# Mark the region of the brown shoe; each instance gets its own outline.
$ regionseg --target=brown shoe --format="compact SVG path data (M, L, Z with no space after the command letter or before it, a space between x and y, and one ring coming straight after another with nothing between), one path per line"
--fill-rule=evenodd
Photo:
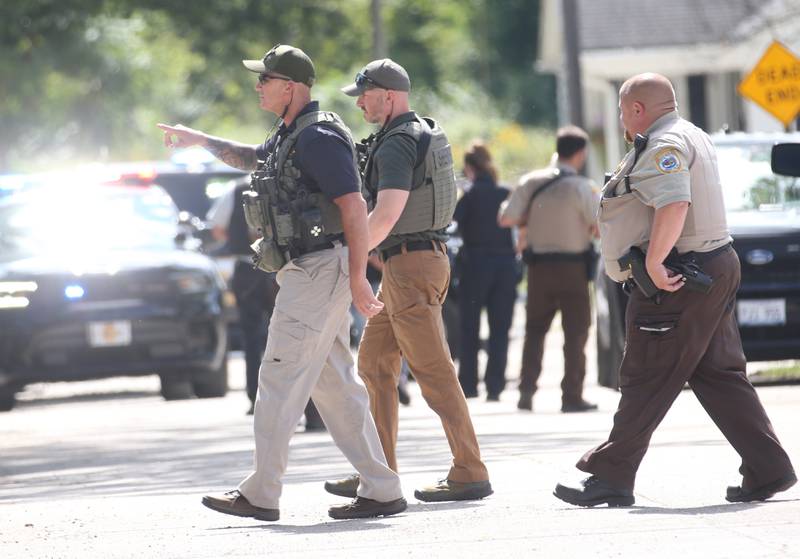
M277 521L279 518L279 509L274 509L257 507L253 505L237 490L233 490L222 494L207 495L202 498L202 504L211 509L221 513L243 517L250 517L265 521Z
M489 496L493 493L491 485L488 480L476 482L459 482L446 479L440 481L434 486L426 487L420 490L415 490L414 496L421 501L430 502L453 501L476 500Z
M352 502L345 505L330 507L328 513L331 518L340 519L370 518L397 514L407 509L407 501L402 497L392 501L382 502L361 497L356 497Z
M354 474L343 479L337 480L329 480L324 483L324 489L328 492L335 495L348 498L357 498L357 492L360 482L360 478L358 474Z

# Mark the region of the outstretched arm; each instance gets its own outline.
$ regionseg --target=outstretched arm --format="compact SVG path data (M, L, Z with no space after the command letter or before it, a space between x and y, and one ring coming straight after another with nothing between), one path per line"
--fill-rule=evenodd
M198 145L205 148L218 159L231 166L246 171L253 171L257 165L256 146L236 142L229 140L208 135L200 131L189 128L180 124L174 126L158 123L157 126L164 131L164 142L167 147L174 148L183 148Z

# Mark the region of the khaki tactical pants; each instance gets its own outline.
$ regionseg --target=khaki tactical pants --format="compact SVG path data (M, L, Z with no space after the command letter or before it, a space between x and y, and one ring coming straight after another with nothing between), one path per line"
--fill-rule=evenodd
M255 449L255 470L239 486L240 492L255 506L277 509L282 487L281 480L287 465L289 441L311 396L335 443L359 473L361 480L357 495L380 501L390 501L402 497L399 476L388 467L369 408L367 390L354 374L352 356L349 346L349 308L351 301L348 272L348 252L344 246L308 254L286 264L276 275L280 288L270 325L267 345L259 374L259 385L254 415Z
M789 458L780 444L765 410L746 375L746 362L735 317L735 299L740 280L740 264L736 254L730 247L701 266L715 280L710 293L704 294L683 289L665 296L660 305L644 298L640 290L634 288L626 313L626 348L620 371L620 400L608 441L586 453L576 466L621 489L633 489L637 469L648 447L651 436L687 382L708 414L743 460L739 470L743 477L742 489L748 491L786 476L793 471Z
M405 357L427 403L440 417L454 458L447 478L461 483L488 480L488 472L480 457L480 451L464 395L460 386L445 337L441 307L447 293L450 273L448 256L440 251L424 250L398 254L386 260L378 297L385 305L383 310L367 322L359 349L358 368L369 392L371 408L389 466L397 472L396 448L398 427L398 400L397 387L401 364L401 355Z

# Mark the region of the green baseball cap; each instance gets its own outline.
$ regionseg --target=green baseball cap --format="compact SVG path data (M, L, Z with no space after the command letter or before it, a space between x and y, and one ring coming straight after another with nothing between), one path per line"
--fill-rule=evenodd
M242 60L243 65L252 72L261 73L271 72L285 76L296 82L302 83L311 87L315 81L315 69L312 61L301 49L287 45L278 44L266 52L262 60Z
M390 59L386 58L372 61L365 66L356 76L354 83L342 88L341 91L350 96L358 96L368 89L375 88L408 92L411 87L409 76L405 69L399 64Z

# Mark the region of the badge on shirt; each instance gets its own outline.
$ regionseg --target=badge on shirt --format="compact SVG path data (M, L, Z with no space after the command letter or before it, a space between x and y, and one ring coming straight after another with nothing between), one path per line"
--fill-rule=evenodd
M661 150L657 153L655 158L658 171L664 174L674 173L681 170L682 166L679 156L676 150L672 148L666 148Z

